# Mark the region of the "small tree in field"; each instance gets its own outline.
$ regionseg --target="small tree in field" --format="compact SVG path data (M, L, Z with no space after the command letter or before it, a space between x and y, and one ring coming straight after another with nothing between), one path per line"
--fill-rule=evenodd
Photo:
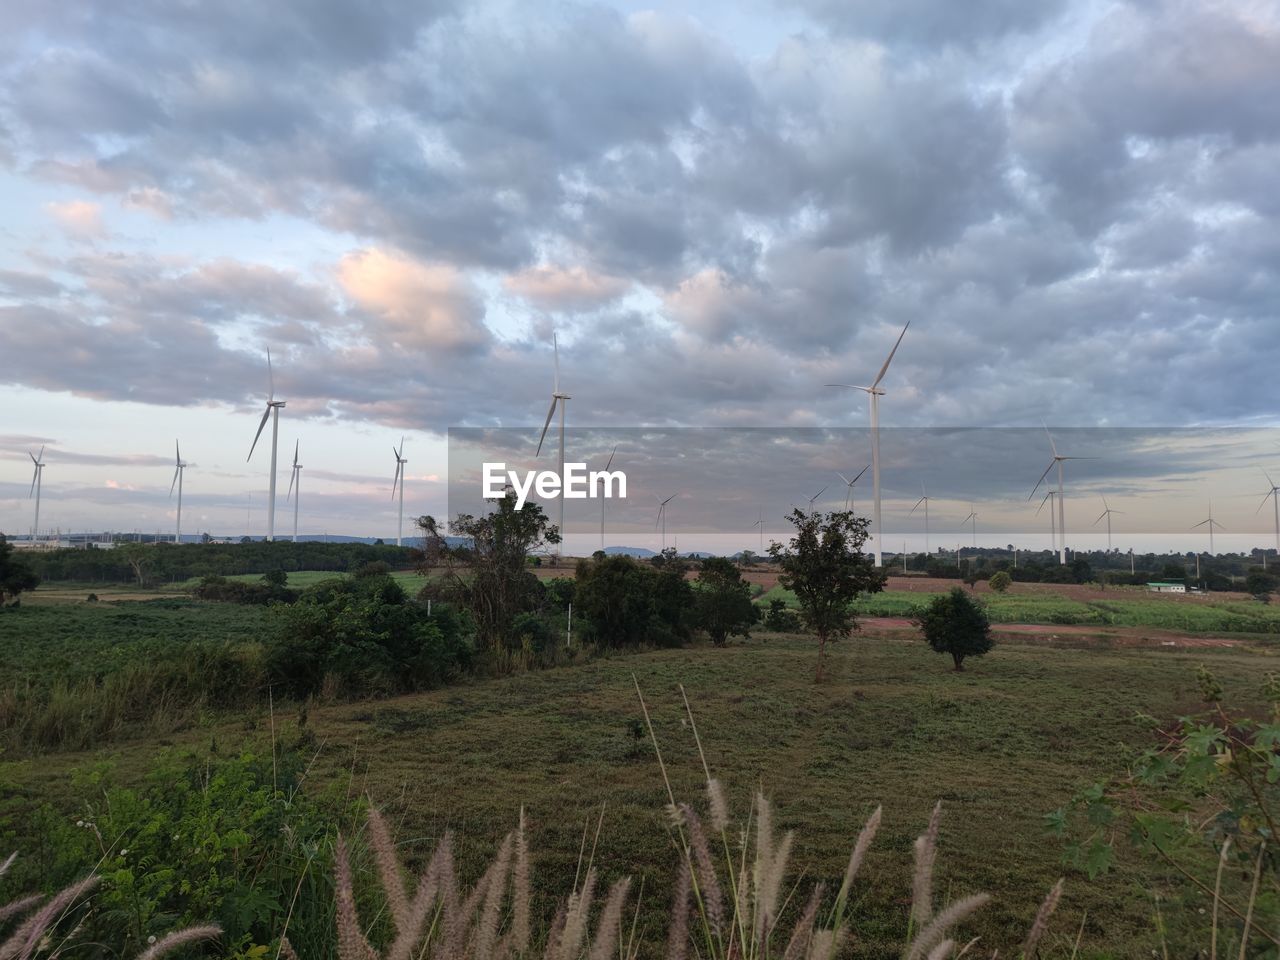
M999 571L990 577L989 584L990 588L994 591L1001 594L1007 591L1012 583L1012 579L1009 573L1005 571Z
M826 514L795 509L787 518L797 530L787 547L775 542L769 546L770 557L781 567L780 584L795 594L804 624L818 636L819 649L815 680L820 682L823 677L826 644L829 639L847 636L858 625L850 608L857 595L882 591L886 580L886 574L875 568L871 557L863 552L869 521L848 511L836 511Z
M703 560L694 596L697 625L707 632L714 645L723 646L730 635L749 636L749 627L758 620L758 612L751 600L750 584L742 578L739 569L732 561L725 558L714 557Z
M4 536L0 534L0 606L7 598L16 599L21 592L32 590L40 583L39 577L33 572L24 559L17 556L12 545L8 543Z
M964 658L971 656L982 656L994 646L988 617L980 604L957 586L948 594L935 598L916 622L920 626L929 645L936 652L952 655L956 671L962 671Z

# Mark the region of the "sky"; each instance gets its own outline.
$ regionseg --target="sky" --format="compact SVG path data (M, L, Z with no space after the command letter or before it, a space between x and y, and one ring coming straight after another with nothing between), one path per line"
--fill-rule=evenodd
M1280 7L1269 1L786 0L539 3L434 0L57 3L11 0L0 8L0 530L25 534L32 524L30 451L45 447L40 528L172 531L174 439L183 445L185 532L265 533L270 445L245 460L267 395L270 348L280 416L278 534L293 524L284 493L297 443L303 534L396 535L393 449L405 437L405 515L449 512L449 428L540 430L551 392L554 331L571 427L865 428L865 397L822 385L871 379L905 323L912 324L882 386L885 431L927 428L1231 428L1232 455L1215 464L1210 441L1191 459L1179 442L1145 447L1145 487L1104 457L1082 469L1070 529L1084 531L1103 495L1139 530L1198 544L1181 526L1213 510L1240 545L1274 542L1260 498L1280 469L1273 382L1280 345ZM917 474L957 511L988 496L993 537L1049 538L1014 483L973 483L945 463L906 463L898 447L898 472L885 478L886 542L914 535ZM838 461L860 470L866 438L822 460L794 461L796 499L808 499ZM1042 429L1026 459L990 465L1031 490L1048 446ZM707 467L675 464L651 486L704 488ZM633 463L658 456L633 438ZM639 520L627 539L655 537Z

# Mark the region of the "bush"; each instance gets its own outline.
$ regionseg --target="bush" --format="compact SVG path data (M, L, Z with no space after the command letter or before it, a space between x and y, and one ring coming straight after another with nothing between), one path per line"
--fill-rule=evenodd
M917 621L929 646L936 652L952 655L955 671L963 671L963 660L971 656L982 656L993 647L989 620L982 606L957 586L947 594L935 598Z
M1003 593L1007 591L1012 583L1012 579L1009 573L1005 571L999 571L990 578L989 585L992 590L998 593Z
M751 585L742 579L739 569L732 561L724 558L708 558L702 563L697 586L694 592L696 624L706 631L715 646L723 646L730 635L749 636L749 627L759 620L759 612L751 600Z
M265 645L266 666L270 680L288 694L303 697L320 692L328 682L336 682L342 693L353 695L364 693L387 694L436 686L446 682L470 664L470 646L464 641L460 622L448 608L435 608L429 617L423 605L408 599L403 589L386 574L327 580L304 591L294 605L278 607L276 627Z
M274 602L292 603L298 596L284 585L287 575L278 571L275 575L265 574L258 583L231 580L218 575L206 576L190 591L193 597L204 600L255 605L266 605Z
M689 613L693 599L691 585L669 565L659 569L637 563L633 558L617 554L600 561L580 561L576 570L575 612L580 612L583 619L583 635L604 647L636 646L645 643L665 647L677 646L690 639Z
M764 625L767 630L778 632L798 632L801 628L801 622L799 616L789 608L783 599L776 598L769 601L769 608L764 618Z

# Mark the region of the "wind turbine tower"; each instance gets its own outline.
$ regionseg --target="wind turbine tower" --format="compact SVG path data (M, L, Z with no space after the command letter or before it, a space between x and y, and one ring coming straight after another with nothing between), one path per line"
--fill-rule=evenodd
M1036 512L1038 516L1043 509L1046 502L1050 502L1051 538L1052 552L1057 550L1058 545L1056 519L1053 501L1056 495L1056 491L1050 490L1046 494Z
M175 485L177 490L176 523L174 544L181 543L181 522L182 510L183 476L187 464L181 460L179 442L175 439L175 472L169 496L173 496Z
M1111 518L1112 514L1122 514L1124 511L1118 511L1110 508L1103 495L1104 510L1094 522L1094 526L1103 519L1105 518L1107 523L1108 553L1112 552L1112 537Z
M299 496L292 498L294 507L293 518L293 535L292 539L294 543L298 543L298 519L300 495L300 472L303 466L298 462L299 448L299 441L295 441L295 454L293 460L289 489L287 493L286 502L288 502L294 490L298 490Z
M1058 477L1057 504L1058 516L1057 528L1061 533L1061 537L1058 543L1060 565L1067 565L1066 546L1064 499L1064 462L1070 460L1086 460L1097 459L1090 457L1071 457L1058 454L1052 435L1045 425L1045 430L1050 442L1052 455L1050 463L1033 489L1027 500L1031 500L1049 473L1056 464Z
M1209 514L1207 518L1199 523L1195 524L1191 529L1196 529L1203 526L1207 526L1209 539L1209 553L1211 557L1215 556L1214 539L1214 533L1215 527L1218 529L1225 529L1213 518L1212 511L1212 504L1210 499L1209 504Z
M846 486L845 512L853 509L853 490L856 483L871 465L867 465L856 475L851 479L844 476L843 473L837 472L837 474Z
M972 544L974 549L976 550L976 521L978 517L976 510L973 504L971 504L971 512L961 523L972 521Z
M392 498L396 496L397 484L399 488L399 501L397 535L396 541L397 547L402 545L403 508L404 488L404 467L408 461L402 457L404 446L404 436L398 449L393 447L396 463L395 474L393 480Z
M878 398L886 393L879 386L909 326L909 321L903 329L874 381L869 387L851 384L826 384L832 387L843 387L862 390L868 394L872 443L872 457L875 543L874 556L875 567L883 566L882 548L880 460Z
M45 465L43 459L44 448L43 444L38 455L29 453L34 465L33 478L29 498L34 497L34 516L30 539L31 543L35 543L38 536L42 480L42 473Z
M664 500L660 500L657 518L655 524L655 528L661 527L661 538L662 550L665 551L665 535L666 505L678 495L674 494Z
M925 553L927 557L930 551L929 536L929 502L931 498L929 498L922 480L922 497L918 500L909 513L909 516L914 513L916 509L922 505L924 506L925 539Z
M535 456L540 455L541 447L552 419L559 404L559 469L558 474L563 485L565 466L565 422L567 401L572 398L561 390L559 379L558 350L558 342L553 332L554 374L552 401L544 425ZM565 547L566 543L564 527L564 492L562 488L558 500L558 531L561 537L561 552Z
M269 378L269 394L265 410L246 461L249 461L269 417L272 419L271 458L269 488L269 497L267 507L267 517L268 527L266 540L274 541L274 526L277 476L277 449L279 412L287 403L282 400L274 400L274 380L269 348L267 354Z

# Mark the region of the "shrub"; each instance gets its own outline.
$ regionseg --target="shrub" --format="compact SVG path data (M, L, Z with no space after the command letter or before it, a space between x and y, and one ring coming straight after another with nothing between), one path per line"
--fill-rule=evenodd
M971 656L982 656L994 646L990 633L990 623L985 611L980 604L957 586L947 594L934 598L917 621L929 645L934 651L952 656L955 670L962 671L964 659Z
M256 583L232 580L216 575L206 576L190 591L193 597L204 600L255 605L266 605L274 602L292 603L298 596L283 584L287 576L279 570L273 579L273 574L266 574Z
M990 577L989 586L993 591L1001 594L1007 591L1012 583L1012 579L1009 573L1005 571L999 571Z
M786 601L778 597L769 601L769 608L764 618L765 629L778 632L798 632L801 628L801 622L799 616L787 606Z
M646 643L664 647L677 646L687 641L690 634L689 614L693 599L692 588L682 575L667 565L660 569L638 563L632 557L616 554L599 561L580 561L576 570L575 611L582 614L584 635L605 647L635 646Z
M709 558L703 561L694 595L695 609L694 613L697 626L706 631L715 646L723 646L730 635L749 636L749 627L760 619L758 610L751 600L751 585L742 579L739 569L732 561L724 558Z
M0 533L0 606L4 605L6 598L15 602L20 592L34 590L39 585L40 580L25 559L16 555L13 547Z

